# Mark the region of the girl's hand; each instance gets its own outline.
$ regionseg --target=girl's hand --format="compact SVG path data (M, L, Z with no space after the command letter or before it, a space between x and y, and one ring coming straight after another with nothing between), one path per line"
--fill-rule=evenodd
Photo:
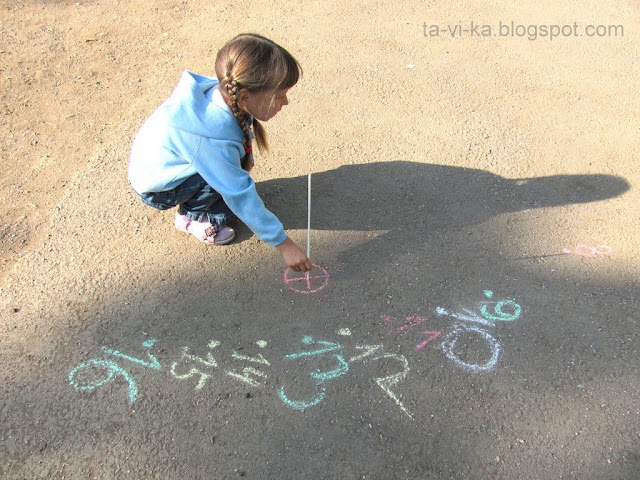
M285 241L276 247L282 256L286 265L295 271L300 272L306 272L312 270L312 264L310 260L302 250L288 237Z

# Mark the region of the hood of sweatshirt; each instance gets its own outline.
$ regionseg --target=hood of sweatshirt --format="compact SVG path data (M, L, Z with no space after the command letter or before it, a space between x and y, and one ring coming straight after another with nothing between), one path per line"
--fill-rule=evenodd
M165 104L170 127L198 135L211 138L222 138L244 143L244 134L237 121L218 88L218 79L208 77L185 71L182 75L177 86Z

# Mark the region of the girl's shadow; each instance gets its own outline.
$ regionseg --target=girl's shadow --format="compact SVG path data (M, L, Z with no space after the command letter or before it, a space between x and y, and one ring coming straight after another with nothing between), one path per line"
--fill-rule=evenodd
M558 175L537 178L509 179L481 170L401 161L345 166L312 175L312 229L340 231L344 230L359 231L388 230L386 241L392 241L401 232L431 234L460 227L478 224L500 214L530 209L599 201L621 195L630 188L626 180L620 177L600 174L586 175ZM286 229L307 229L307 176L272 180L260 183L257 187L266 205L283 223Z

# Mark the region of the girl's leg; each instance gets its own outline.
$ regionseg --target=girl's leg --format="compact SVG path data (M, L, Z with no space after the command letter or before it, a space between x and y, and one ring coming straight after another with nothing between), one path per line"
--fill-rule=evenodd
M200 181L194 184L200 188L188 190L190 195L188 199L179 203L179 209L178 213L194 221L203 222L209 222L213 224L222 225L226 223L235 216L226 204L220 194L211 187L198 175ZM192 176L188 181L196 181Z
M200 175L194 175L172 190L161 192L140 195L144 203L157 209L164 210L179 206L179 214L192 221L214 223L220 225L225 223L235 216L223 200L221 195L208 185Z
M179 230L193 235L200 240L208 244L216 244L223 245L231 242L235 236L235 231L224 224L235 216L228 207L220 194L210 187L200 175L196 175L189 178L172 190L168 191L140 195L144 203L157 209L164 210L177 206L179 207L174 222L175 227Z

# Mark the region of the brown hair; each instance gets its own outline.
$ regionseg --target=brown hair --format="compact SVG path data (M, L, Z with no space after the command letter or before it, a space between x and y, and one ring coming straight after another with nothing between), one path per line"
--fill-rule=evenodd
M255 34L240 34L225 44L217 55L215 65L216 75L222 87L227 93L231 110L243 131L245 140L245 148L248 153L251 149L252 138L246 115L239 108L237 102L237 92L243 88L253 93L291 88L297 83L302 73L302 68L295 58L286 50L272 41L262 36ZM268 144L265 131L261 124L254 117L253 124L257 144L260 151L268 151Z

